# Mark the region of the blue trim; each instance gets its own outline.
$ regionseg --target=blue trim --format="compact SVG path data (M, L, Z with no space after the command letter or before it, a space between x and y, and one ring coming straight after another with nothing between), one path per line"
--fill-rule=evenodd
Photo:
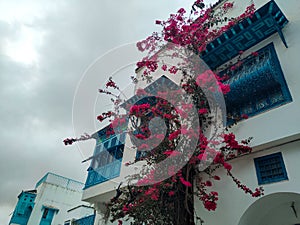
M147 94L146 96L141 95L141 96L134 95L134 96L129 99L124 103L121 106L125 108L125 109L129 111L132 104L133 106L133 104L137 105L145 103L150 103L151 101L156 101L157 92L165 90L167 86L169 88L166 90L178 90L178 85L172 81L167 77L164 75L163 75L160 77L145 88L144 89Z
M69 183L73 182L80 185L81 183L83 186L83 183L75 180L73 179L68 178L60 175L55 174L51 172L49 172L41 178L36 184L35 188L36 188L42 184L42 183L47 182L48 176L52 176L66 181L66 184L70 184ZM48 183L52 183L51 181Z
M281 152L277 152L279 153L276 153L254 159L254 160L256 171L258 182L259 185L272 183L281 181L286 180L288 180L288 177L284 162L282 156Z
M95 216L96 215L90 215L85 217L84 217L74 221L72 224L77 225L92 225L94 224Z
M200 53L200 57L206 62L209 67L213 70L225 63L239 54L239 51L244 51L264 40L273 34L277 32L285 46L288 47L282 31L283 27L289 22L276 3L274 1L270 1L256 11L253 17L245 19L228 30L209 44L207 45L207 49L203 52Z
M243 114L247 114L250 117L293 101L282 71L273 43L272 42L258 51L258 56L253 56L251 55L242 60L242 65L235 70L228 68L220 72L220 76L224 76L226 74L229 78L223 82L229 84L231 90L225 97L227 112L229 118L228 125L232 124L235 120L230 119L230 116L239 117Z
M51 225L54 215L54 214L58 212L58 209L52 208L45 206L43 206L42 209L42 215L39 225Z
M20 195L18 197L19 199L12 216L10 221L10 225L12 223L23 225L26 225L30 217L35 204L34 202L36 197L36 193L28 191L23 192L23 190Z
M94 185L102 183L114 178L118 177L120 174L124 148L124 144L120 144L122 145L117 145L113 146L106 150L103 150L100 152L95 151L94 157L92 161L91 165L88 170L88 176L85 185L84 189L88 188Z

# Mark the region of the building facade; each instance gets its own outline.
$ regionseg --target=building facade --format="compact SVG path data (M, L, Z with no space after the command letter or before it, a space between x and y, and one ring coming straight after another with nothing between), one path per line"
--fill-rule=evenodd
M221 59L224 46L230 52L235 52L240 48L244 51L245 59L241 68L231 72L228 82L233 91L229 93L226 100L227 112L236 115L247 114L250 118L240 122L231 129L240 139L253 137L252 143L253 151L250 155L240 157L230 161L233 167L232 172L240 181L253 189L259 186L263 186L266 195L257 199L245 194L242 190L238 189L230 177L226 176L226 172L220 170L219 175L224 178L219 181L213 181L215 188L219 193L218 209L214 212L209 212L204 209L201 202L197 202L198 213L207 224L245 225L254 224L260 225L267 224L299 224L300 200L299 184L300 180L299 167L296 162L300 155L300 124L299 117L300 109L299 105L300 101L299 88L300 80L296 73L300 68L297 64L300 47L298 40L300 36L300 18L298 11L300 5L298 1L261 1L254 1L257 10L253 17L229 31L227 35L232 35L227 42L221 42L214 50L211 46L206 53L207 61L212 60L217 54ZM231 13L237 15L246 5L248 1L236 1ZM231 59L230 53L224 51L228 57L216 65L221 67ZM258 52L258 57L253 56L251 52Z
M87 204L81 201L82 193L83 183L64 177L51 173L47 173L42 179L38 181L35 187L35 190L27 191L22 191L18 198L19 199L10 221L9 225L63 225L68 217L68 211L78 205ZM83 213L81 215L77 215L74 219L78 219L88 214ZM93 211L87 215L93 214Z
M296 0L287 1L279 0L255 0L257 10L253 17L244 20L227 31L208 45L206 51L201 53L201 57L211 69L216 70L229 77L223 82L230 84L231 91L225 98L228 118L227 125L232 123L230 118L247 114L250 118L241 121L235 126L230 128L239 140L253 136L251 144L254 150L251 154L239 157L230 161L233 167L232 172L239 179L253 189L259 186L263 186L266 194L257 200L239 190L229 176L222 170L216 172L223 178L219 181L213 181L214 190L219 191L218 209L213 212L205 210L201 202L196 200L196 212L208 225L229 225L300 224L300 178L298 162L300 155L300 123L299 119L300 111L300 79L298 75L300 68L298 61L300 49L299 39L300 35L300 2ZM94 204L97 211L94 225L98 225L104 223L102 219L105 211L105 203L115 195L115 191L126 174L130 174L128 167L124 166L126 162L132 161L137 157L137 153L131 147L127 136L113 135L109 138L105 138L106 127L93 135L97 142L83 193L83 200ZM241 14L250 1L237 0L229 13L229 17ZM236 66L234 62L242 50L242 66ZM220 7L228 1L220 1L215 7ZM109 153L104 153L102 149L107 149ZM97 159L98 155L108 155ZM156 73L161 75L161 70ZM105 161L100 162L100 158Z
M94 212L94 208L86 205L79 205L68 210L67 213L67 218L65 222L64 221L64 225L93 225L94 223L95 214Z

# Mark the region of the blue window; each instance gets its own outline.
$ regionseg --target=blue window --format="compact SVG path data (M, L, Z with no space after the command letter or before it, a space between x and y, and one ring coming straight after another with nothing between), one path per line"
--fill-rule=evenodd
M103 150L99 153L96 153L98 151L95 151L95 155L94 155L91 166L88 170L88 176L84 188L87 188L94 185L99 184L119 176L121 167L122 157L123 159L124 144L120 145L117 145L117 138L113 137L115 144L114 146L110 146L110 148Z
M257 158L254 159L257 176L259 185L282 181L283 180L288 180L288 178L284 163L281 152L273 154Z
M229 125L233 123L236 118L240 118L244 114L249 116L253 116L265 111L272 109L292 101L292 98L286 83L275 49L273 43L271 43L258 51L258 56L251 55L245 58L240 66L232 65L236 67L236 69L232 70L232 66L220 72L220 75L227 79L223 82L230 85L230 92L225 97Z
M141 160L145 157L147 156L148 151L137 151L136 154L136 160Z

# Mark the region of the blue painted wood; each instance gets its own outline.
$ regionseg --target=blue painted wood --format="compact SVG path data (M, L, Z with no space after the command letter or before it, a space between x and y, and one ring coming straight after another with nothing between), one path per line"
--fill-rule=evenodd
M254 17L246 19L237 24L229 30L222 34L218 39L225 40L224 42L214 41L207 45L207 49L203 52L200 53L200 57L206 62L211 69L214 69L221 65L225 63L234 57L237 56L239 51L244 51L255 45L268 37L273 34L277 32L285 46L287 47L287 43L282 32L282 28L289 22L278 6L274 1L270 1L255 12ZM227 50L223 48L226 46Z
M54 209L45 207L44 206L42 215L39 225L51 225L54 215L57 211L58 210Z
M18 199L19 199L14 211L12 217L10 221L10 225L12 223L22 225L26 225L30 217L32 210L34 206L34 202L36 197L36 193L25 191L26 192L22 192L18 197Z
M258 51L258 56L253 56L251 55L247 57L242 61L242 65L235 70L231 70L231 66L228 68L220 72L221 76L227 75L229 78L223 82L229 84L231 90L225 97L228 116L240 117L243 113L249 116L253 116L292 101L292 98L285 80L273 43L271 43ZM228 119L228 125L232 124L235 121Z
M94 157L92 161L91 165L88 170L88 176L85 185L84 189L85 189L94 185L99 184L111 179L118 177L120 174L121 166L123 155L124 146L125 132L124 134L111 136L108 140L101 143L97 144L94 152ZM104 146L107 142L106 149Z
M281 181L286 180L288 180L288 176L287 173L283 159L281 152L280 152L269 155L263 156L264 157L255 158L254 160L256 171L258 182L259 185L272 183Z

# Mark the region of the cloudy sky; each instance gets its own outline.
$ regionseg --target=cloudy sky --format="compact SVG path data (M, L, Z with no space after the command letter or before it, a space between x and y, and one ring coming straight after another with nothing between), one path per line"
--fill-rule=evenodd
M166 19L170 13L174 12L181 7L191 6L192 0L129 0L125 1L117 0L90 0L86 1L72 0L67 1L57 0L12 0L8 1L0 0L0 122L0 149L1 153L0 162L0 224L8 224L10 215L17 201L17 195L23 190L33 189L36 183L43 175L49 171L84 182L88 165L80 162L90 154L89 147L85 149L74 146L65 147L61 141L66 137L74 135L74 128L72 122L72 106L76 88L82 76L93 61L111 49L127 43L131 43L144 38L157 28L153 21L157 19ZM99 76L107 76L99 72Z

